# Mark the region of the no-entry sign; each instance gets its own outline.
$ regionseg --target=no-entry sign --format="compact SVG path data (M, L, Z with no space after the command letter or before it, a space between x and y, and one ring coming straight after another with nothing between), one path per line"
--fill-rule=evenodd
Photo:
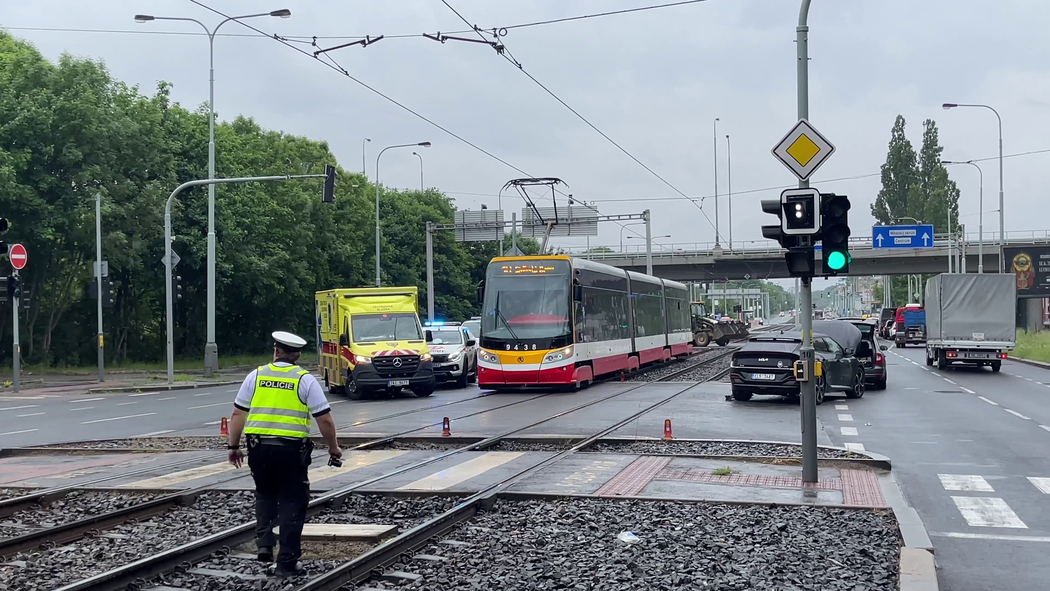
M27 264L27 252L24 246L20 244L15 244L11 246L9 255L10 261L15 270L22 270Z

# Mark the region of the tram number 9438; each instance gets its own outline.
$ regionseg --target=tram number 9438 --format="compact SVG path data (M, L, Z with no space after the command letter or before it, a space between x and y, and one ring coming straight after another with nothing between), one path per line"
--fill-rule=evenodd
M519 343L514 345L508 344L505 345L506 350L511 351L509 350L520 351L537 350L537 345L535 344L531 345L531 346Z

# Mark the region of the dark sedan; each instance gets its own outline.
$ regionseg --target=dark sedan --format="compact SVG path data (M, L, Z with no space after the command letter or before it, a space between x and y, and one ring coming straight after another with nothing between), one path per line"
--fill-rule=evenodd
M862 342L857 346L856 357L864 364L865 384L875 389L882 390L886 388L888 380L886 359L882 351L888 350L888 345L880 344L876 337L878 330L875 319L858 319L849 321L862 332Z
M755 394L762 394L798 397L800 392L799 384L794 378L793 363L800 358L801 332L796 329L753 337L732 356L730 375L734 400L747 401ZM822 404L826 391L843 391L849 399L863 397L865 377L863 364L853 354L862 340L860 331L850 323L838 321L814 321L813 341L816 360L822 364L822 375L815 377L817 404ZM839 341L847 343L846 348Z

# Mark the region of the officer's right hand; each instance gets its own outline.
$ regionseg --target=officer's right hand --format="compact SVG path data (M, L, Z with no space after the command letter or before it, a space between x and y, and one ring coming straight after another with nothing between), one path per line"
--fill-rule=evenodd
M335 447L330 447L328 451L331 457L340 458L342 457L342 449L337 446Z

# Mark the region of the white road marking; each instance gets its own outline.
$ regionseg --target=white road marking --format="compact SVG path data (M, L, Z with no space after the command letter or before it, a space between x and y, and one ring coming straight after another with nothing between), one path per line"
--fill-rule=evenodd
M992 487L982 476L973 475L937 474L944 489L948 491L990 492L995 492Z
M854 420L851 414L838 414L838 420L845 422L851 422Z
M203 425L208 426L212 426L217 425L221 423L221 418L220 420L212 421L204 423L203 424Z
M95 408L93 407L81 407L79 408L71 408L68 410L72 411L89 410Z
M129 394L130 395L127 396L132 397L151 396L162 392L163 391L155 391L151 392L145 392Z
M34 413L31 413L19 415L17 415L17 418L22 418L34 416L44 415L46 413L42 412L38 412Z
M859 443L845 443L844 445L848 451L859 452L864 452L865 448L863 444Z
M1050 432L1050 426L1044 425L1039 425L1040 428Z
M985 534L954 532L939 533L931 532L930 535L937 537L944 537L962 539L989 540L994 541L1035 542L1042 543L1050 543L1050 537L1036 536L1024 536Z
M1028 381L1035 381L1031 378L1025 377L1027 378L1024 378Z
M12 431L10 432L0 433L0 436L20 434L34 432L39 430L37 429L28 429L26 430Z
M346 402L346 400L336 400L334 401L330 401L329 404L332 405L338 404Z
M88 402L101 401L106 399L103 397L95 397L97 398L81 399L70 401L68 401L72 404L78 404Z
M916 387L907 387L904 389L909 390L918 390L918 388Z
M954 502L962 515L969 525L975 527L995 527L1028 529L1027 527L1012 510L1003 499L995 497L969 497L951 496Z
M20 406L17 406L0 408L0 411L13 410L18 410L22 409L35 408L39 406L37 405L24 405Z
M196 393L192 395L194 396L192 397L210 396L212 393Z
M520 452L488 452L482 455L453 466L444 469L398 488L398 490L443 490L478 476L492 469L518 458L524 454Z
M120 488L158 488L218 474L236 469L235 467L227 462L219 462L213 464L205 465L176 472L120 485Z
M979 399L994 406L999 406L999 404L987 398L982 396L978 396L978 400Z
M137 404L139 402L137 401L131 401L129 402L117 403L116 406L120 406Z
M956 382L952 381L952 380L947 378L943 378L944 380L945 381L954 385L957 385Z
M838 404L834 406L836 410L844 410L842 411L849 410L849 409L848 405L844 404Z
M174 430L162 430L158 431L139 435L132 436L132 438L140 438L151 437L160 435L174 432Z
M969 389L965 387L961 387L960 385L960 389L965 392L971 394L975 394L975 391Z
M1026 420L1030 420L1030 417L1028 417L1018 412L1014 411L1010 409L1004 408L1005 411L1022 419Z
M857 428L853 427L842 427L840 428L842 436L858 436Z
M1039 489L1042 493L1046 494L1050 494L1050 478L1046 477L1027 477L1030 482Z
M232 404L229 402L222 402L216 403L211 404L188 407L187 410L192 410L197 409L214 407L219 406L229 406Z
M225 390L226 393L236 393L240 390L236 389Z
M159 398L156 400L160 401L176 399L178 397L172 396L171 397L167 397Z
M129 419L142 417L156 415L156 412L152 412L150 413L145 413L134 415L115 417L94 420L82 422L81 424L89 424L112 421Z

